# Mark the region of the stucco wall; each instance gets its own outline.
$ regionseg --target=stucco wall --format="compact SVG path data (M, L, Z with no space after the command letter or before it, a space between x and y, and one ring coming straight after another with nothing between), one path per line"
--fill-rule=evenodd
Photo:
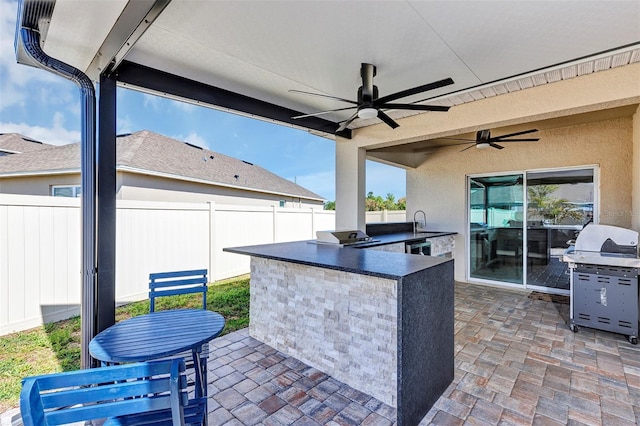
M261 206L279 206L279 201L284 200L287 208L312 208L323 209L323 203L291 197L208 185L193 182L181 181L139 174L117 172L117 199L148 201L189 202L207 202L212 201L223 204ZM81 185L80 174L74 174L7 178L0 179L0 193L26 195L38 195L47 196L51 195L51 187L57 185Z
M504 144L504 150L487 149L481 150L473 148L462 152L460 146L441 149L430 155L424 164L416 169L407 171L407 199L411 201L411 209L422 209L426 211L428 228L457 232L455 259L466 259L466 175L471 174L542 169L561 167L599 165L600 223L630 228L632 220L632 195L633 155L632 118L622 118L612 120L540 131L536 136L541 140L534 143ZM457 261L455 267L456 279L465 280L465 262Z
M279 200L284 200L287 208L323 208L323 203L282 195L277 195L202 184L195 182L181 181L159 177L130 173L121 173L121 185L118 195L118 199L123 199L147 201L200 202L216 201L215 203L241 205L264 206L279 205Z
M631 218L632 222L632 228L640 231L640 105L636 110L636 111L633 117L633 154L632 158L633 166L633 176L632 181L634 182L632 196L633 201Z
M0 179L0 193L11 194L19 194L48 196L51 195L51 187L59 185L80 185L80 176L76 174L74 175L58 175L44 176L22 177Z

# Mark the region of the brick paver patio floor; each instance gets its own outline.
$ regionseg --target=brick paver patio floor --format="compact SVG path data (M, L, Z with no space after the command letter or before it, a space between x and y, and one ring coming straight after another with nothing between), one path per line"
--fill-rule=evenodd
M524 292L456 282L455 319L455 377L453 382L422 421L420 425L498 425L640 425L640 346L630 345L624 336L585 328L574 334L565 325L569 315L569 305L560 303L533 299ZM209 365L209 425L394 425L395 409L253 339L245 329L212 341Z

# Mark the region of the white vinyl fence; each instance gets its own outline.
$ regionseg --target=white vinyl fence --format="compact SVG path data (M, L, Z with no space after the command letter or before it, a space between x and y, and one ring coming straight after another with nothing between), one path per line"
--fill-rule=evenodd
M249 257L223 252L223 248L247 245L313 239L317 230L335 230L335 211L268 207L233 206L211 203L176 203L117 200L116 260L116 299L119 304L147 298L148 273L174 270L208 268L210 282L249 273ZM0 335L79 315L81 295L81 252L80 199L0 194ZM399 212L367 212L367 223L405 221L405 211Z

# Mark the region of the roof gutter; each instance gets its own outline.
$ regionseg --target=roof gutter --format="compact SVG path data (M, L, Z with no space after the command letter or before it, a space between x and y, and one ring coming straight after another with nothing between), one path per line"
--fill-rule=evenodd
M16 28L15 49L18 62L46 70L72 81L79 87L81 94L81 165L82 193L86 195L81 200L82 220L82 290L81 313L81 368L91 368L91 360L88 350L88 344L95 334L95 329L97 266L97 251L96 174L97 157L95 148L96 136L96 104L95 89L89 77L81 71L44 53L40 45L41 32L47 27L53 11L55 0L20 0Z

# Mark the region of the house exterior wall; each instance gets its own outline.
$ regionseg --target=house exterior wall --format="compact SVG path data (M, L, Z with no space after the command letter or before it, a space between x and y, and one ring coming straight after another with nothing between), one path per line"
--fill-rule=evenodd
M183 181L155 176L126 172L118 172L116 178L117 198L125 200L189 202L213 202L224 204L262 206L280 206L280 200L285 201L285 208L310 208L323 209L323 203L319 201L307 200L293 197L204 184L195 182ZM52 186L63 185L81 185L80 173L69 173L69 174L33 176L0 179L0 193L50 196Z
M640 63L625 66L455 106L446 113L424 113L398 120L400 127L393 130L382 124L356 129L347 150L367 149L368 158L398 165L407 170L407 218L418 209L426 210L428 223L432 230L457 231L455 274L457 280L465 280L466 252L466 175L473 174L591 165L599 166L600 223L632 228L640 231L640 120L638 113L640 101ZM504 134L538 127L540 142L504 145L506 149L499 151L493 149L460 151L462 146L439 148L428 155L423 152L414 153L406 147L417 142L496 128ZM364 199L356 199L345 205L337 206L337 223L342 223L342 217L350 218L349 209L354 210ZM394 147L405 145L404 152L386 154L368 153L373 149ZM337 180L337 189L344 183Z
M458 232L454 258L462 260L466 258L467 222L467 199L466 176L472 174L512 172L521 172L527 170L597 165L599 169L599 188L600 208L598 212L599 223L629 228L632 224L632 177L633 173L632 148L632 118L622 118L613 120L540 131L536 136L541 140L535 143L522 143L514 150L514 145L505 143L505 149L499 151L492 149L479 150L474 148L460 153L460 146L440 150L434 154L420 167L407 171L407 199L411 201L412 209L425 209L428 223L439 230ZM464 281L466 261L458 261L455 265L455 279Z
M323 208L323 202L302 199L295 197L244 190L204 184L196 182L184 181L135 173L119 172L121 177L118 198L131 200L150 201L197 202L206 202L211 201L222 204L265 206L279 205L280 200L285 201L285 208Z
M0 193L7 194L19 194L31 195L50 196L52 186L63 185L80 185L80 175L77 173L73 174L48 175L36 176L30 176L10 178L4 178L0 179Z
M640 230L640 106L638 106L635 113L632 118L633 122L632 126L634 130L633 133L633 148L632 163L633 173L632 182L634 182L632 193L632 208L631 212L632 228L636 230Z

